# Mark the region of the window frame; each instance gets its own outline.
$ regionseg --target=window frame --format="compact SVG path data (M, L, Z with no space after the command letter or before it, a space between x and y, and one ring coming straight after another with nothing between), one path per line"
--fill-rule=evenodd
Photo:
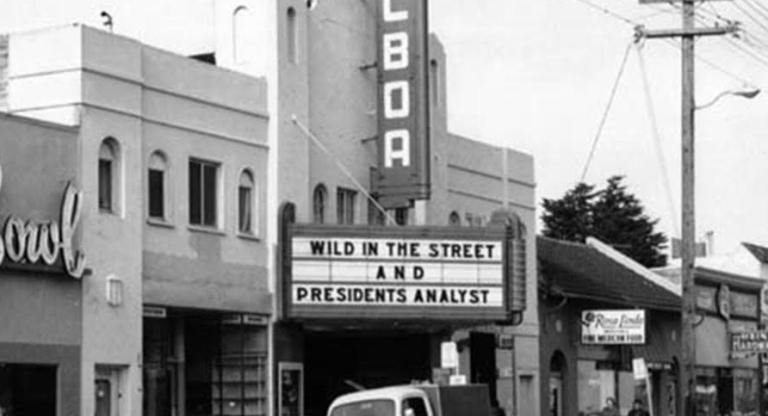
M337 187L337 205L336 209L337 213L337 224L350 225L355 224L356 216L357 194L358 192L350 188Z
M166 225L170 223L173 216L172 211L172 204L170 180L170 165L166 153L158 149L150 153L147 163L146 170L147 177L146 184L146 194L147 199L146 208L146 214L148 222L155 224L159 224ZM152 175L153 171L161 173L161 188L160 199L162 215L158 216L152 214L152 184L153 186Z
M243 168L239 172L237 186L235 192L235 202L237 218L236 226L238 235L250 237L256 237L259 235L258 206L258 185L252 169L248 168ZM247 188L250 197L248 197L249 223L250 228L246 230L242 228L243 223L242 202L242 191ZM243 182L244 180L250 182L245 184Z
M312 198L313 223L318 224L324 224L326 220L326 209L328 205L328 193L327 188L324 184L320 183L315 186L313 191ZM320 196L320 203L318 203L318 196Z
M122 166L121 161L120 143L112 136L106 136L99 145L96 171L97 189L97 208L100 213L119 215L121 212L121 199L122 188L121 183L122 179L121 170ZM104 171L108 177L104 178ZM108 198L104 197L108 194Z
M222 230L223 222L222 179L223 174L221 163L211 160L194 157L190 157L188 161L188 222L191 227L207 230ZM199 217L198 222L193 222L193 191L192 164L200 165L199 178L199 209L198 213ZM206 197L212 193L214 195L213 200L209 207L213 209L213 221L209 223L206 220L207 205L212 201L206 201ZM206 181L211 179L206 177L207 169L213 169L214 177L210 183L214 186L213 192L205 192Z

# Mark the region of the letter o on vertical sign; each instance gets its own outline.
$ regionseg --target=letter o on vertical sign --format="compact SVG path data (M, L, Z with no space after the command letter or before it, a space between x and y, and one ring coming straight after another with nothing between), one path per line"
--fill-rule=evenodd
M376 173L372 179L373 190L384 208L395 208L409 206L412 200L427 199L430 194L430 150L428 76L427 25L427 0L377 0L377 31L376 35L378 71L378 160Z

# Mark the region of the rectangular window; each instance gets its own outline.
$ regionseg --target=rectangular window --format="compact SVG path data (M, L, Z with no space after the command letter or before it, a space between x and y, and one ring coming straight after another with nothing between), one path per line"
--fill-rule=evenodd
M340 224L354 224L355 218L354 212L356 199L356 192L352 190L343 188L337 188L337 222Z
M385 216L383 212L379 208L373 201L369 201L368 206L368 225L385 225Z
M164 172L161 170L153 169L149 169L149 177L148 179L149 193L148 197L149 201L149 216L155 218L164 219Z
M198 225L214 227L217 226L217 187L218 165L211 162L207 162L196 160L190 160L189 165L189 209L190 223L194 225Z
M99 159L98 168L98 201L100 210L108 211L112 212L112 161L107 159Z
M252 188L245 186L241 186L238 188L239 216L239 232L251 234L253 233L252 220L252 203L253 197Z

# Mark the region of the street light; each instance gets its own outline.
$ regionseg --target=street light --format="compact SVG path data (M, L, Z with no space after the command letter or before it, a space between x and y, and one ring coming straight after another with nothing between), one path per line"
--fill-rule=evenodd
M682 123L682 217L681 272L682 294L681 345L682 349L680 378L683 396L682 415L692 415L696 413L694 396L695 388L695 330L696 300L694 276L695 264L695 176L694 165L695 111L712 106L721 98L727 95L733 95L751 99L759 94L760 89L740 90L730 90L722 92L704 105L696 106L694 102L693 65L693 36L684 37L683 60ZM693 28L694 0L684 0L685 9L684 18L684 27Z
M715 104L719 100L723 97L727 95L732 95L749 99L756 97L761 91L759 88L749 88L751 89L739 90L727 90L722 92L717 95L711 100L705 104L696 106L694 110L701 110L709 107Z

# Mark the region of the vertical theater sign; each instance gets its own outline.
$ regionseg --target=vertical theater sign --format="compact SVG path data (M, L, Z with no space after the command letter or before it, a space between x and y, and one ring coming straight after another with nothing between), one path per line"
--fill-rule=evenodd
M373 178L373 186L381 204L388 209L409 205L411 200L428 198L430 190L428 93L427 70L428 61L427 48L427 0L377 0L378 90L378 164L376 173Z

